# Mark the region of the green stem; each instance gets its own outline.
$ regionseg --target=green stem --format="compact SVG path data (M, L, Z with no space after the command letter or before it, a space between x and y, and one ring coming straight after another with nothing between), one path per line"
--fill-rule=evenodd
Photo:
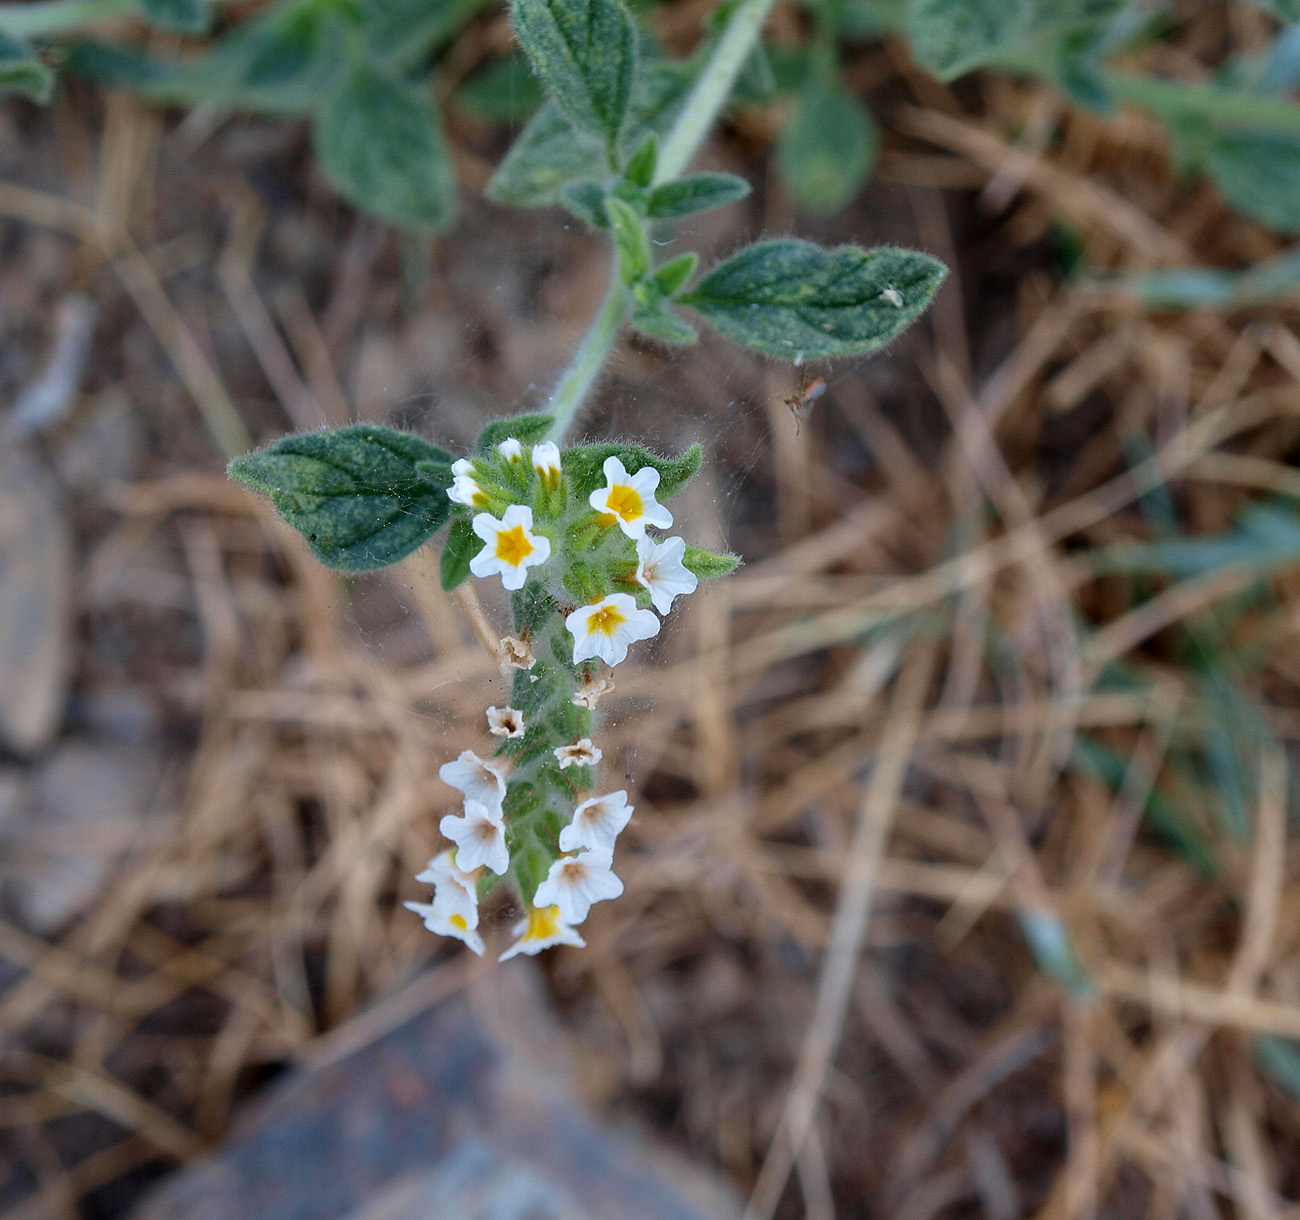
M621 329L628 303L628 293L623 281L618 257L616 253L611 267L609 288L601 307L552 396L548 409L555 416L549 436L558 444L564 443L578 412L607 359Z
M45 36L119 15L135 8L137 0L39 0L34 4L0 6L0 32L16 39Z
M658 185L678 177L690 162L707 135L758 39L774 0L741 0L732 13L725 29L661 149L654 184Z
M1217 127L1234 126L1293 131L1300 130L1300 106L1292 101L1274 97L1231 92L1212 87L1138 76L1113 70L1107 73L1106 83L1118 99L1152 111L1163 119L1177 118L1206 120Z

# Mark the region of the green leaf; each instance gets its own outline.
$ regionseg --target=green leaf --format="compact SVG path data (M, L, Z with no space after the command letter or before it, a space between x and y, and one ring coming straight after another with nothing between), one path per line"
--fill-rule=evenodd
M262 449L232 460L228 475L269 496L284 519L304 536L316 557L327 566L346 571L368 570L396 563L428 539L445 521L452 507L444 489L450 483L449 454L414 435L370 423L360 423L333 430L286 436Z
M1018 41L1026 29L1030 15L1030 0L907 0L905 12L906 29L916 60L942 80L950 80L990 60L997 51Z
M364 0L358 5L363 17L363 32L371 54L392 68L403 69L415 67L436 47L451 40L471 18L491 4L494 0Z
M470 574L470 561L482 548L482 541L474 532L468 517L456 516L452 520L440 558L440 582L444 591L452 591L467 579Z
M699 262L699 255L693 251L688 251L660 265L655 271L653 277L654 283L665 296L672 297L687 283L694 274Z
M602 140L572 127L555 103L549 101L541 107L515 141L487 187L487 197L500 204L519 207L543 207L556 205L562 185L575 179L604 177L610 170ZM637 147L651 131L664 136L676 118L693 78L689 66L665 61L651 61L637 74L623 146Z
M630 103L636 69L637 33L635 22L621 0L511 0L511 15L519 41L560 109L574 126L600 137L615 169L621 134Z
M357 64L344 85L326 103L318 115L314 131L315 147L324 171L340 192L360 209L409 230L446 228L454 212L456 185L437 110L424 92L369 65Z
M20 94L42 103L47 102L52 90L54 77L52 72L28 47L0 32L0 96L11 94Z
M873 352L902 332L926 309L948 271L940 261L919 252L890 247L867 250L850 246L828 249L800 239L778 239L746 247L712 270L690 291L677 299L692 306L725 335L768 354L791 360L814 359Z
M602 183L594 179L582 179L565 184L560 193L560 201L568 210L593 227L604 228L609 226L610 221L606 206L606 190Z
M640 333L650 338L674 345L688 345L698 341L698 335L694 328L661 306L656 308L643 306L634 309L631 316L632 325Z
M158 26L181 33L195 34L204 32L210 24L210 13L206 0L140 0L140 7L147 19Z
M722 207L746 197L750 192L750 185L742 178L728 173L699 173L680 178L663 184L652 191L647 202L647 215L653 219L671 219L700 211Z
M814 77L800 94L795 112L782 130L777 147L778 166L790 192L800 206L814 212L838 211L856 195L875 164L879 143L879 134L866 108L833 77L827 81Z
M505 124L520 124L534 114L544 101L544 91L523 53L516 51L492 61L469 78L455 93L456 104L473 116L493 122Z
M642 142L628 162L624 170L624 177L628 183L641 188L649 188L657 168L659 149L658 136L652 131Z
M683 566L700 579L711 579L726 575L733 571L740 563L740 557L733 554L718 554L687 544L683 558Z
M1291 234L1300 233L1300 135L1280 132L1244 131L1224 131L1211 139L1205 150L1205 166L1218 189L1237 211L1279 232Z
M651 255L647 236L640 218L630 205L618 198L611 196L605 202L619 256L621 274L625 284L632 285L644 277L651 268Z
M697 471L702 457L702 448L696 443L676 459L662 458L638 446L614 443L574 446L562 452L562 467L573 486L573 495L585 498L594 490L605 485L603 463L610 456L618 457L630 475L649 465L657 470L661 477L657 498L662 501L675 495Z
M548 413L525 413L492 420L481 431L474 445L474 453L485 452L508 439L513 438L528 446L546 440L555 419Z

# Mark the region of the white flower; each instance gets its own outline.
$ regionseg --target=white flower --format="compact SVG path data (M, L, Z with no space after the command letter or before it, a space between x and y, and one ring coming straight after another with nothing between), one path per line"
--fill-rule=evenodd
M576 706L594 709L601 698L606 694L614 690L614 683L607 678L594 679L588 674L584 672L580 688L572 697L571 702Z
M448 489L447 496L452 502L474 507L484 507L487 503L487 497L482 488L473 476L473 463L467 459L458 459L451 467L454 478L452 487Z
M560 450L554 442L544 442L533 447L531 453L532 464L544 486L552 488L558 486L562 472Z
M635 808L628 803L626 790L620 790L603 796L594 797L580 803L575 810L570 824L560 831L558 843L561 850L567 852L587 848L612 855L617 836L627 825Z
M524 587L527 567L544 563L551 554L551 543L546 536L532 534L532 510L529 506L510 505L499 520L486 512L475 516L472 523L473 532L487 544L470 562L470 571L480 579L499 573L504 587L510 591Z
M515 927L514 932L518 939L500 955L499 961L505 961L521 953L534 955L549 947L560 944L584 947L585 942L579 933L564 920L557 906L540 907L535 905L530 907L527 917Z
M592 492L589 497L590 506L599 513L613 515L623 533L633 539L644 536L647 524L667 529L674 520L669 510L656 502L655 493L660 481L659 472L650 466L643 467L634 475L629 475L619 457L611 456L602 465L608 485Z
M464 816L448 815L442 818L439 825L442 834L457 845L455 865L463 871L470 871L484 865L498 875L504 874L509 866L509 855L505 840L503 817L499 809L491 809L477 801L466 799Z
M511 667L526 670L531 669L536 663L536 658L528 641L514 636L506 636L500 640L501 657L505 664Z
M592 905L601 900L615 898L624 892L623 882L612 872L610 855L602 852L584 851L572 856L561 857L551 865L546 879L538 886L534 899L536 906L552 905L558 908L563 919L570 925L577 925L584 921Z
M521 442L515 438L508 438L497 445L497 450L502 459L508 461L522 458L523 450Z
M573 661L575 665L587 659L598 657L612 666L624 660L631 643L653 637L658 633L661 624L652 611L637 608L634 597L616 592L593 604L581 607L566 616L565 623L574 639Z
M575 743L554 749L553 753L559 762L561 770L574 766L592 766L599 762L602 757L602 751L588 738L583 738Z
M523 714L516 709L509 707L504 708L490 707L486 711L490 731L493 735L509 738L521 738L524 734L525 728Z
M636 540L638 563L635 575L636 581L650 591L652 604L661 615L669 614L674 597L695 592L699 579L685 567L683 561L686 543L680 538L670 538L658 543L646 535Z
M465 797L500 812L506 792L506 781L498 766L483 760L472 751L464 750L455 761L443 764L439 770L439 777L447 784L462 793Z
M462 914L456 913L445 915L437 910L436 905L407 901L403 906L421 916L427 929L441 935L454 937L464 942L475 954L482 956L485 948L481 937Z

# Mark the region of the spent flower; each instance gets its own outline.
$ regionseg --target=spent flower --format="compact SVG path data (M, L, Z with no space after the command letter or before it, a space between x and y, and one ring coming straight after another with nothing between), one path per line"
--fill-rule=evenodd
M524 717L520 711L512 707L499 708L489 707L486 713L489 725L489 731L494 735L510 739L522 738L525 731Z
M602 752L590 739L584 737L576 742L553 749L553 753L562 771L573 766L594 766L602 759Z

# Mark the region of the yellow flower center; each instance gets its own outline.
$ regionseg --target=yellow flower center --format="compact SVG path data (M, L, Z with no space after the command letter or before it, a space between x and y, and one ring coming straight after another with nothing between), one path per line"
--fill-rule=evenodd
M615 484L610 490L606 502L607 510L629 522L639 519L643 514L644 508L641 496L631 486Z
M592 614L588 620L588 631L592 634L603 634L607 636L612 636L620 625L627 621L626 616L612 605L603 607Z
M496 541L496 558L512 566L516 567L536 549L529 540L523 525L519 524L509 530L499 532Z
M533 906L529 909L527 929L523 940L539 940L548 939L558 934L560 930L560 911L558 906L553 905L544 908Z
M457 913L451 915L448 919L449 924L461 931L468 931L468 925L466 919L461 914Z

